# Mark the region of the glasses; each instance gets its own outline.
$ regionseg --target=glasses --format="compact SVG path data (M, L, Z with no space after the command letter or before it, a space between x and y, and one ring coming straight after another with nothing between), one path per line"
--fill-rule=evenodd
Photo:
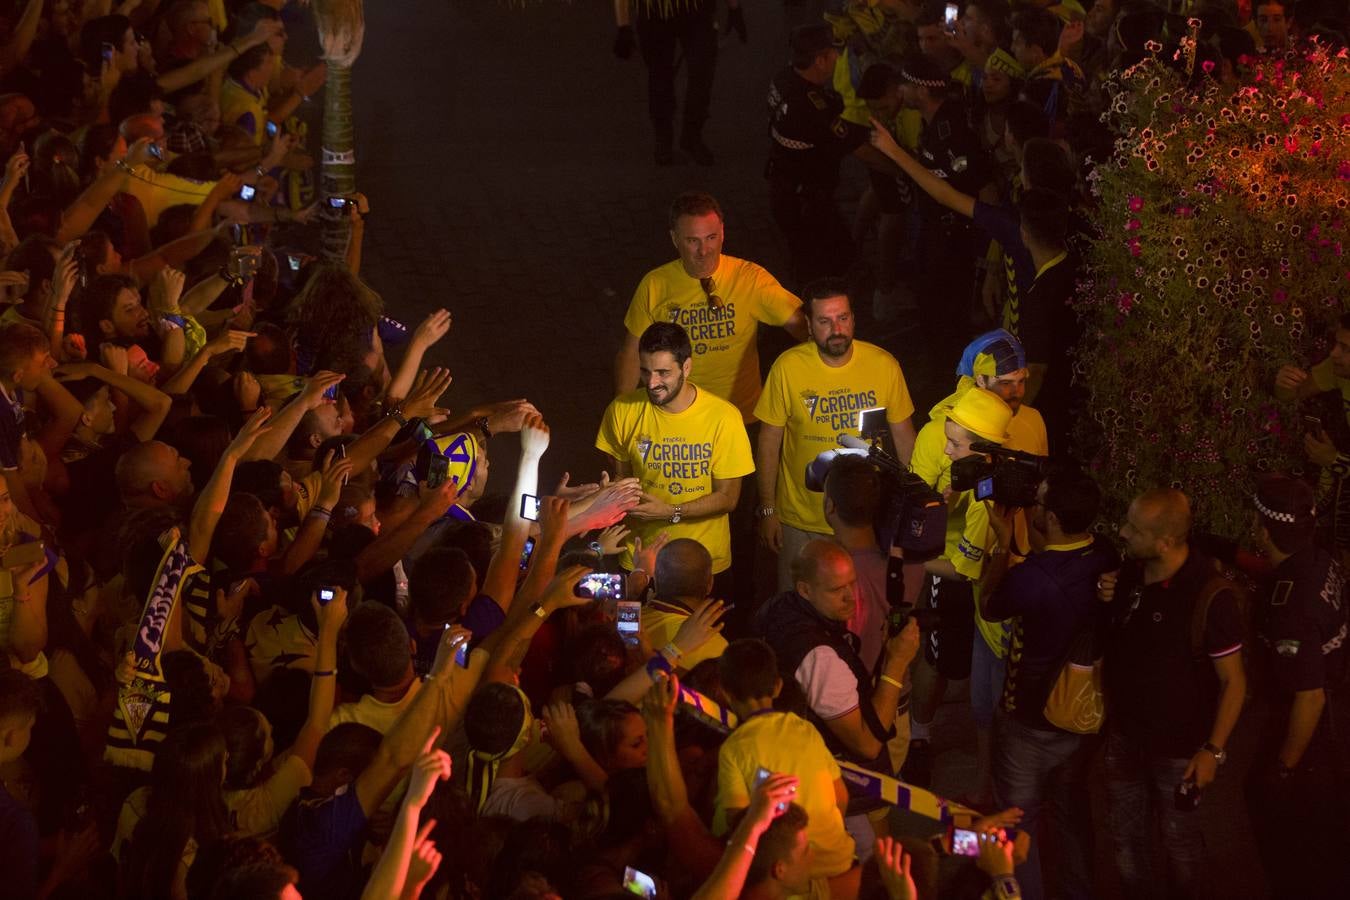
M716 286L712 277L704 277L699 279L700 286L705 294L709 308L715 310L724 308L724 301L716 293Z

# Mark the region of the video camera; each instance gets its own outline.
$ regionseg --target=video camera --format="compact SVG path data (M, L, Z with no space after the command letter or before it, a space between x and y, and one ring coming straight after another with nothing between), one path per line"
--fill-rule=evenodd
M882 489L874 527L880 546L888 548L887 599L891 609L888 622L891 633L899 632L911 616L919 617L921 627L932 627L922 617L932 610L917 610L904 602L902 567L904 563L918 563L937 558L945 549L947 506L943 498L918 476L884 449L883 442L887 430L884 407L860 412L860 437L844 433L837 438L843 449L823 451L806 467L805 484L809 491L823 492L830 468L842 456L854 456L865 460L880 474Z
M957 492L972 490L976 500L991 500L1007 507L1029 507L1035 505L1038 489L1045 476L1047 457L1006 449L991 442L980 441L970 444L975 454L953 462L951 468L952 489Z

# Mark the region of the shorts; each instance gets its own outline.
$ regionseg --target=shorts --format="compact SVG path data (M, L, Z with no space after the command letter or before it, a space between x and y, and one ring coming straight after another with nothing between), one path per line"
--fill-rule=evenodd
M925 660L942 676L956 681L968 678L971 672L973 642L975 633L973 588L969 581L952 580L931 576L928 594L928 606L939 613L939 623L928 634L924 647Z

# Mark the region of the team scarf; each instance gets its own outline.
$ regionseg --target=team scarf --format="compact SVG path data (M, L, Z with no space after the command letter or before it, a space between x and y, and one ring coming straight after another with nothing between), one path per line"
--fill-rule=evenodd
M869 797L946 825L978 818L981 814L961 804L945 799L932 792L841 759L837 760L844 780L851 786L853 795ZM679 685L679 710L699 722L722 733L729 733L737 727L739 720L735 713L693 689Z
M109 729L104 759L112 764L149 771L157 748L166 735L169 722L170 693L164 676L162 664L166 629L183 594L184 586L202 567L193 560L179 530L174 528L161 535L160 544L165 548L152 583L132 646L135 674L129 684L119 685L117 705Z

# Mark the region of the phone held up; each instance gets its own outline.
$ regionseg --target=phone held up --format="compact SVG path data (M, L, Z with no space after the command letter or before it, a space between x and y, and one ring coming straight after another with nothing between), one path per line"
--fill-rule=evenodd
M622 573L613 573L593 572L582 577L574 587L574 595L581 598L592 599L598 601L620 601L624 599L624 588L626 576Z
M639 644L640 612L641 605L639 601L621 600L617 602L617 630L626 645L635 647Z

